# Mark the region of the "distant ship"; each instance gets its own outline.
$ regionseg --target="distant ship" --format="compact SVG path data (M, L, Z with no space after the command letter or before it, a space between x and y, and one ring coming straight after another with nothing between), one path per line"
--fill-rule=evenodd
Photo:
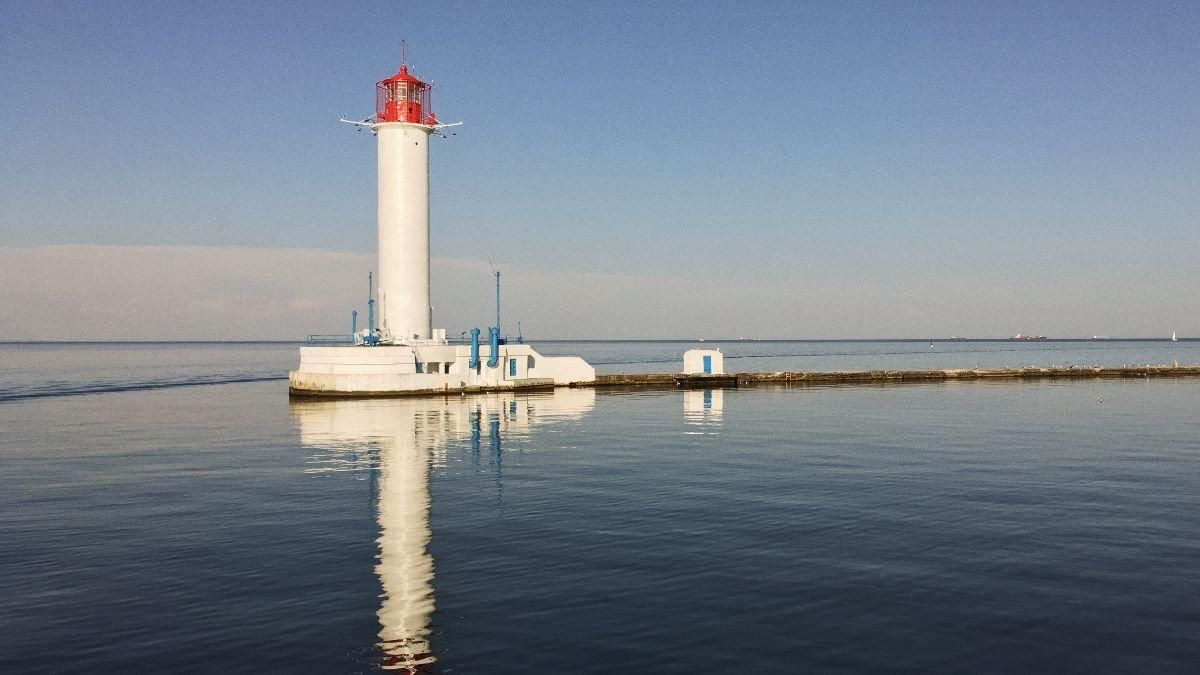
M1175 331L1173 331L1171 339L1171 341L1178 341L1178 339Z
M1018 334L1007 339L1013 341L1046 341L1050 338L1044 336L1023 335L1018 333Z

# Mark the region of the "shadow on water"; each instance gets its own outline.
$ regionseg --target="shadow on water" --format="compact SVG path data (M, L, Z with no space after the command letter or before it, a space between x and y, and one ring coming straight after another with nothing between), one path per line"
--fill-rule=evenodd
M367 480L379 527L376 571L382 590L379 609L378 656L380 669L414 673L428 670L437 660L430 638L430 620L435 608L433 559L429 551L431 501L429 479L431 469L446 466L446 444L469 438L472 463L481 468L486 461L494 475L498 499L503 495L503 438L527 435L538 425L555 420L579 419L589 413L595 405L595 392L590 389L560 389L548 394L496 394L429 399L293 400L290 404L291 415L299 428L301 443L312 452L307 473L360 472Z

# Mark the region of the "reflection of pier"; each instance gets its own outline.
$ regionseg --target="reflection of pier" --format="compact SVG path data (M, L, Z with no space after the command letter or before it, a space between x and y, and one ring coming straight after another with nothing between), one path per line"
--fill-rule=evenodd
M436 660L429 642L429 622L435 606L433 592L434 563L427 547L431 537L429 474L431 468L444 466L447 442L470 438L474 458L478 458L482 443L486 443L500 484L502 436L528 434L535 425L579 418L595 406L593 389L559 389L552 393L520 395L510 393L430 399L294 400L290 409L299 426L301 443L314 451L309 472L368 471L377 476L379 549L376 571L383 589L378 615L382 668L416 673Z

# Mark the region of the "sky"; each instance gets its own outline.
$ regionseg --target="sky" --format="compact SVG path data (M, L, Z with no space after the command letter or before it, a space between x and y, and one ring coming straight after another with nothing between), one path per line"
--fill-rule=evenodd
M506 332L517 320L533 338L849 338L1002 337L1021 332L1059 337L1200 335L1200 3L932 2L522 2L518 3L108 2L3 2L0 12L0 339L301 339L308 333L347 332L351 308L365 313L366 277L375 262L375 152L373 138L337 120L373 113L374 82L396 72L404 39L411 70L433 84L433 106L441 120L465 123L432 147L431 188L434 323L452 334L493 321L491 263L502 269Z

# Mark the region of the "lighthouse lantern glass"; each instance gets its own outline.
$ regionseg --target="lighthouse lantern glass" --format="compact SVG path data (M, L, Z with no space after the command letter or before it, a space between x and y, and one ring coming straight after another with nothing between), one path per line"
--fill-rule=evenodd
M377 83L377 102L376 119L380 122L405 122L419 124L429 124L433 116L430 112L429 95L430 85L419 80L408 74L407 69L403 66L397 75Z

